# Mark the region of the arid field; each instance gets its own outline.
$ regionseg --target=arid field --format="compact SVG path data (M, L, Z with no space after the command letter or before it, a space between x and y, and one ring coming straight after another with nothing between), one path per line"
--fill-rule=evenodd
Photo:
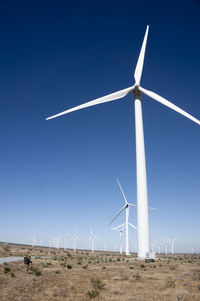
M39 247L32 248L27 246L6 244L0 243L0 257L7 256L22 256L27 255L36 256L36 258L32 258L33 263L30 273L26 274L23 261L13 262L0 265L0 301L31 301L58 300L81 301L94 299L95 300L103 300L115 301L119 300L128 301L148 301L152 300L175 301L185 301L200 300L200 255L194 255L183 254L173 255L159 255L155 261L145 261L137 260L135 254L129 257L121 256L117 253L101 252L78 251L75 253L71 250L66 251Z

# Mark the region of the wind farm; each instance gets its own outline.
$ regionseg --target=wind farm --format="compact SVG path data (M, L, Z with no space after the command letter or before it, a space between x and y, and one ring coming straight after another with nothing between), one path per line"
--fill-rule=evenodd
M199 96L200 62L199 57L200 5L198 1L165 3L143 0L136 2L125 1L121 2L105 1L98 2L40 1L16 2L12 0L0 4L1 17L0 94L1 104L0 129L1 152L0 161L0 301L87 301L92 299L104 301L133 301L150 300L199 301L200 281L200 241L199 237L200 221L199 217L200 205L200 105Z
M146 95L167 107L175 111L199 125L200 125L200 121L188 113L159 95L151 91L145 89L140 86L140 83L142 74L149 28L149 26L147 26L144 38L134 74L135 82L133 86L111 94L104 96L67 110L47 118L45 120L49 120L72 112L96 105L120 99L126 96L130 93L133 93L135 109L135 126L136 148L136 171L137 193L137 221L138 237L137 244L138 252L137 250L138 258L144 259L150 257L150 237L149 224L148 201L147 185L146 166L145 152L144 135L143 127L142 104L142 94ZM128 223L129 205L125 198L126 206L120 210L126 209L126 255L129 255L128 228ZM123 190L122 192L124 197Z

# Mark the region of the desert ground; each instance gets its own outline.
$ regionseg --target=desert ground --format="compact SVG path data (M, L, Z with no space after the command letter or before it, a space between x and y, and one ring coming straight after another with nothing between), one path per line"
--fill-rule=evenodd
M9 256L23 256L28 255L35 256L32 260L32 267L27 275L23 261L0 264L0 300L3 301L48 301L60 301L65 300L74 301L84 301L92 299L96 300L121 301L151 301L155 300L172 301L200 301L200 255L192 254L157 255L156 260L137 260L135 253L130 256L120 255L119 253L105 252L94 252L78 250L76 253L72 250L55 249L42 247L34 247L19 245L0 243L0 257Z

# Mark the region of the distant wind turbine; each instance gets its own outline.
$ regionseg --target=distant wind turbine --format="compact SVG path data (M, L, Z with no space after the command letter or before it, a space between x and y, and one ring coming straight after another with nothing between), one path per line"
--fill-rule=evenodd
M68 249L67 248L67 244L68 236L64 236L64 250Z
M75 231L73 236L72 236L71 240L73 240L73 248L76 253L76 243L77 239L79 239L78 235L77 237L76 231Z
M129 225L135 229L137 229L133 224L129 222L129 207L132 206L137 206L134 204L128 203L128 202L125 195L120 183L118 179L117 178L117 182L118 184L124 199L125 203L124 205L117 214L111 221L109 224L110 226L116 218L121 214L124 209L126 213L126 222L118 227L122 227L125 226L126 232L126 255L130 255L129 250Z
M92 228L91 229L91 234L89 240L90 242L91 240L91 251L93 254L94 250L94 239L95 239L98 237L94 235Z
M32 247L34 247L37 242L37 240L35 235L34 233L32 240Z
M143 68L146 46L149 28L147 25L146 31L141 49L135 70L134 74L135 84L127 88L117 92L96 99L66 110L62 112L45 119L47 120L72 112L78 110L88 107L108 102L119 99L125 97L129 93L133 93L135 105L135 121L136 143L136 165L137 173L136 171L137 179L137 201L138 245L138 258L145 258L149 257L150 249L149 221L148 208L148 198L147 187L146 166L145 154L144 137L143 125L142 110L142 93L146 95L167 107L177 112L193 121L199 125L200 125L200 121L177 106L155 93L145 89L140 86L140 84Z
M167 240L162 239L164 248L165 250L165 255L167 255L168 251L167 245L169 241Z
M171 244L171 254L174 254L174 241L178 240L176 239L178 238L174 238L172 239L168 239L168 242L172 243Z
M120 254L122 254L122 235L124 228L125 230L125 224L124 226L120 225L121 226L113 227L112 226L112 230L118 231L120 235Z

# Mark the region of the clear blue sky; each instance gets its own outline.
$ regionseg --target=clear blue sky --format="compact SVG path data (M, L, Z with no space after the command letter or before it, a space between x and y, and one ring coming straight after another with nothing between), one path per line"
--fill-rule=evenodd
M141 85L161 95L199 119L200 115L200 1L61 1L5 1L0 3L0 100L1 104L0 117L0 241L31 243L33 233L44 242L60 233L72 235L75 228L79 237L78 247L86 247L91 225L99 238L95 244L100 249L106 242L109 248L118 245L118 234L109 231L108 222L123 205L123 200L115 179L119 178L128 200L136 203L135 145L133 100L131 95L121 100L83 110L46 122L45 118L68 108L127 87L133 84L133 75L147 23L150 29ZM149 204L158 210L150 212L150 228L152 240L177 236L176 251L200 250L199 230L200 226L200 126L180 115L144 96L143 101L143 110L148 180ZM131 222L136 224L136 212L132 209L130 213ZM131 247L136 241L136 233L131 230ZM123 215L115 225L125 220Z

